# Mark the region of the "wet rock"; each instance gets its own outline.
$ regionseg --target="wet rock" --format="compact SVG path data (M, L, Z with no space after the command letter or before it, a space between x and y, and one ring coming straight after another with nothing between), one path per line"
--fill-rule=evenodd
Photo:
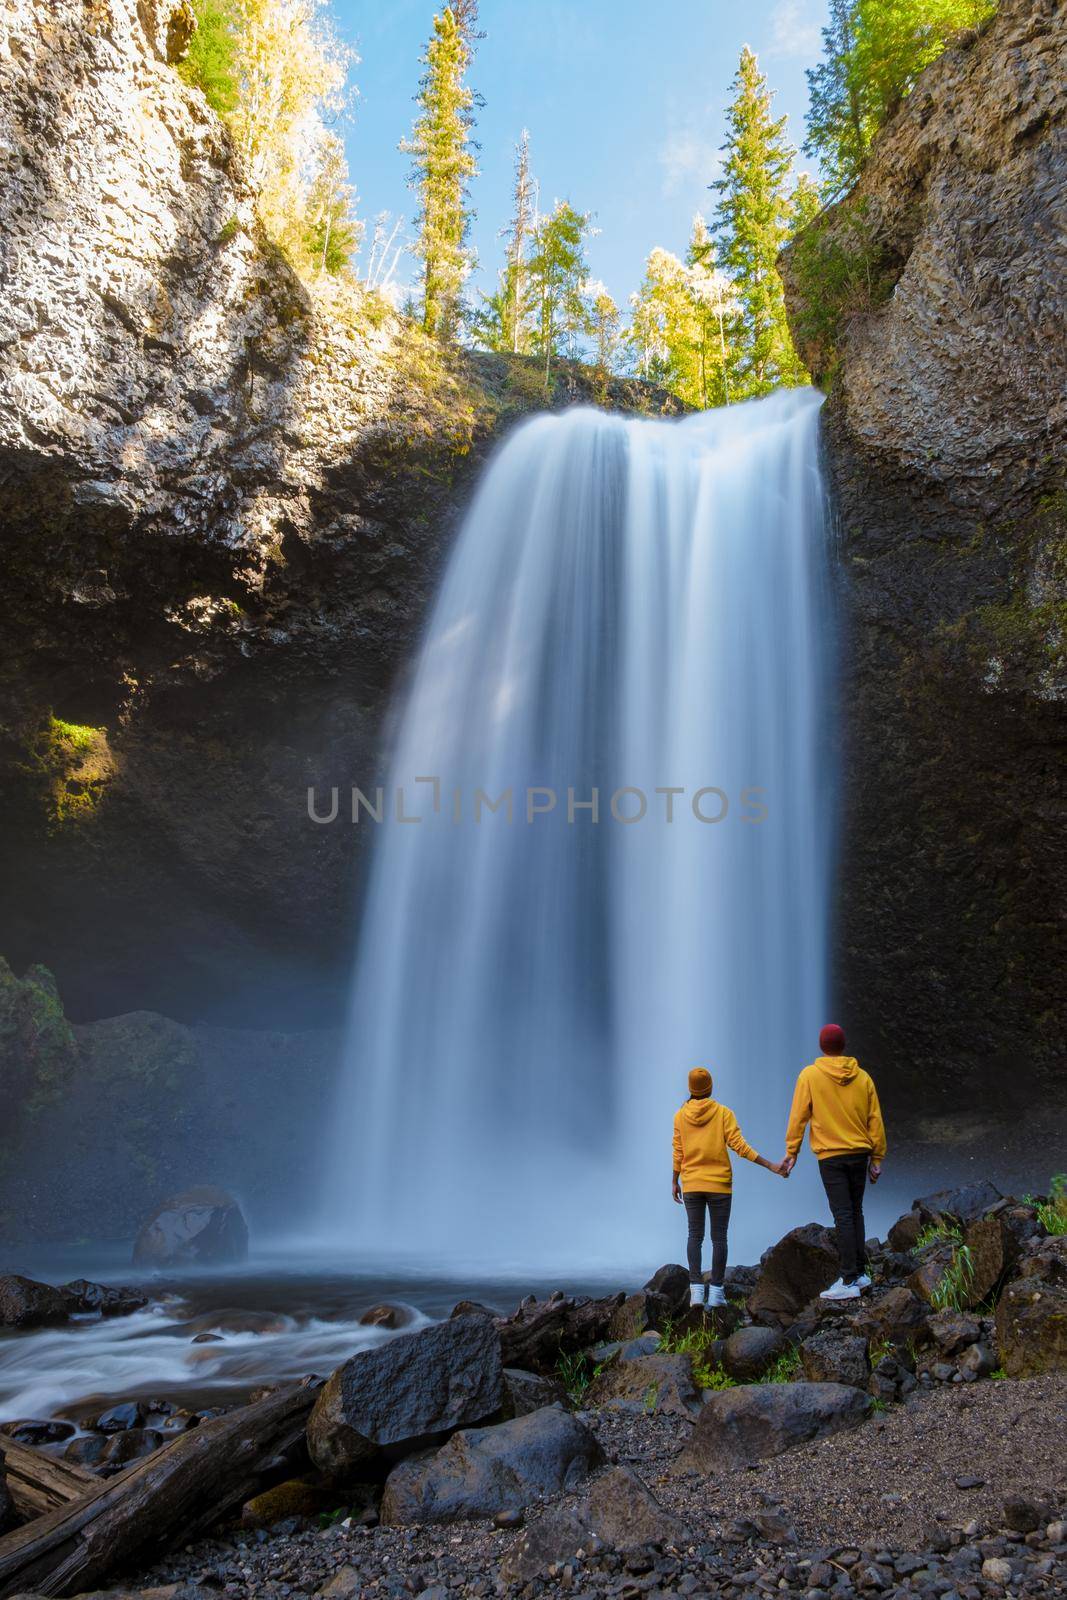
M77 1279L62 1285L59 1292L65 1299L70 1315L83 1315L98 1314L105 1317L124 1316L144 1308L148 1303L148 1296L131 1287L102 1285L83 1279Z
M591 1385L586 1398L590 1406L611 1405L621 1409L694 1418L699 1412L703 1401L694 1381L691 1358L683 1354L657 1354L613 1363Z
M689 1277L687 1269L678 1263L663 1265L648 1281L644 1286L645 1290L664 1300L670 1313L676 1314L685 1308L689 1299Z
M892 1250L898 1253L905 1254L913 1249L924 1225L919 1211L914 1209L902 1215L890 1228L887 1237Z
M403 1462L393 1470L386 1482L381 1511L382 1523L408 1525L495 1516L499 1511L524 1509L540 1498L572 1489L604 1458L594 1435L576 1418L560 1408L549 1407L511 1421L486 1428L461 1430L430 1457Z
M74 1425L68 1422L54 1419L25 1419L22 1420L0 1423L0 1432L20 1443L33 1446L38 1446L70 1439L76 1431Z
M977 1320L950 1309L932 1313L927 1319L927 1330L938 1348L945 1356L953 1356L979 1339L981 1330Z
M757 1382L785 1349L787 1344L785 1336L778 1328L752 1326L738 1329L725 1340L722 1349L721 1364L728 1375L740 1383Z
M1036 1277L1025 1277L1010 1282L1001 1295L996 1308L996 1338L1001 1363L1009 1377L1017 1378L1055 1371L1067 1371L1067 1285Z
M116 1404L86 1422L86 1426L100 1432L111 1433L139 1427L144 1419L144 1410L140 1401L130 1401Z
M799 1350L804 1377L809 1381L840 1383L866 1390L870 1374L870 1364L866 1339L858 1334L833 1327L825 1327L801 1342Z
M369 1308L360 1315L359 1320L360 1325L385 1327L391 1329L398 1329L408 1325L413 1319L412 1313L408 1308L387 1303L382 1303Z
M846 1384L800 1382L788 1384L758 1385L723 1391L713 1396L704 1406L688 1443L676 1459L675 1472L728 1470L782 1453L802 1443L857 1426L870 1413L871 1397Z
M756 1286L748 1300L749 1313L757 1320L785 1325L792 1321L798 1313L834 1281L841 1271L830 1229L813 1223L793 1229L761 1258Z
M63 1452L64 1458L87 1468L93 1468L101 1462L110 1442L109 1437L98 1434L87 1434L72 1439Z
M917 1297L908 1287L897 1286L880 1295L871 1297L851 1319L852 1326L870 1341L886 1340L893 1345L905 1345L908 1341L924 1335L929 1309L925 1302Z
M455 1318L463 1316L477 1315L485 1317L495 1322L498 1316L496 1311L480 1302L468 1300L462 1300L455 1304L450 1313L450 1318Z
M68 1316L67 1303L59 1290L17 1274L0 1276L0 1327L24 1329L47 1326L66 1321Z
M515 1369L504 1369L505 1404L513 1417L527 1415L543 1407L557 1404L564 1405L567 1401L567 1394L563 1384L556 1379Z
M595 1364L604 1364L613 1360L632 1360L657 1354L663 1341L658 1331L650 1331L644 1334L630 1339L605 1342L592 1347L588 1353L591 1361Z
M403 1454L459 1428L481 1422L498 1412L505 1397L498 1331L482 1316L470 1315L401 1335L353 1356L332 1374L317 1400L307 1427L308 1448L316 1467L331 1476L351 1475L385 1453Z
M936 1192L913 1201L912 1208L922 1219L924 1226L945 1219L963 1226L976 1221L989 1209L1004 1198L992 1183L983 1180L976 1183Z
M123 1466L154 1452L163 1442L163 1433L154 1430L132 1427L114 1435L109 1441L100 1461L101 1466L111 1468Z
M142 1226L134 1245L133 1265L153 1268L230 1264L242 1261L247 1257L248 1243L247 1226L237 1201L223 1189L203 1185L164 1201Z
M650 1546L681 1547L691 1542L692 1533L682 1520L666 1510L637 1474L621 1466L601 1478L587 1494L572 1507L551 1509L517 1543L502 1563L501 1576L510 1583L524 1583L546 1572L550 1566L564 1564L573 1559L578 1552L601 1546L624 1553Z

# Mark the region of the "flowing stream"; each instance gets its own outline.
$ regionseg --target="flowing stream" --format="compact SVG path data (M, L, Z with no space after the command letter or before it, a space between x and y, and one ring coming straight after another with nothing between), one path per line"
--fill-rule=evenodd
M757 1149L780 1156L792 1077L814 1054L825 1013L828 893L836 782L824 728L833 648L816 393L799 390L678 421L629 420L583 408L531 419L510 436L486 470L449 562L400 720L389 778L380 795L365 781L359 824L376 832L354 977L346 1073L324 1206L327 1230L366 1261L496 1266L656 1264L679 1257L682 1227L669 1195L670 1126L691 1066L705 1063ZM793 1223L821 1214L806 1161L788 1184L735 1159L733 1259L746 1259Z

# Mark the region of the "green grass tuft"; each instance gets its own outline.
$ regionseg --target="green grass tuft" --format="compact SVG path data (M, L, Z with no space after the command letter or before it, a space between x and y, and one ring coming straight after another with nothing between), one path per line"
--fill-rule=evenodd
M801 1360L799 1350L794 1346L789 1346L775 1361L760 1380L764 1383L789 1383L797 1378L801 1370Z

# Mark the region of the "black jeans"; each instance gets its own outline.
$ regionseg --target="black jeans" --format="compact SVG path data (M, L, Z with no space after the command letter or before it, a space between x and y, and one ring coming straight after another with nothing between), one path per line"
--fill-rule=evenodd
M709 1217L713 1256L711 1282L715 1286L722 1287L727 1266L727 1235L732 1199L730 1193L711 1192L685 1192L683 1197L688 1223L687 1257L691 1284L702 1282L701 1256L705 1227L705 1206Z
M835 1227L836 1241L844 1282L851 1283L863 1272L865 1260L865 1230L863 1212L863 1200L871 1151L825 1157L819 1161L819 1171L829 1202Z

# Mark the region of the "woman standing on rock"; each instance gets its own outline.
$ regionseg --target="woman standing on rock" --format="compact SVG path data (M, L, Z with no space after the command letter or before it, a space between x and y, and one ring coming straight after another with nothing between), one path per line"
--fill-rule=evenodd
M864 1270L866 1249L863 1203L866 1180L877 1182L887 1148L884 1125L874 1082L853 1057L844 1055L845 1034L837 1024L827 1024L820 1032L821 1057L801 1071L797 1080L786 1137L786 1157L782 1165L786 1177L795 1165L805 1127L810 1123L810 1140L833 1216L842 1275L820 1298L828 1300L856 1299L872 1282Z
M701 1260L707 1210L712 1242L712 1270L707 1299L708 1307L725 1306L724 1280L727 1261L727 1235L732 1199L732 1170L728 1150L784 1177L783 1164L774 1164L761 1157L744 1139L731 1109L712 1099L713 1079L705 1068L694 1068L688 1075L689 1098L674 1116L672 1194L676 1203L684 1203L688 1221L687 1251L692 1306L705 1304Z

